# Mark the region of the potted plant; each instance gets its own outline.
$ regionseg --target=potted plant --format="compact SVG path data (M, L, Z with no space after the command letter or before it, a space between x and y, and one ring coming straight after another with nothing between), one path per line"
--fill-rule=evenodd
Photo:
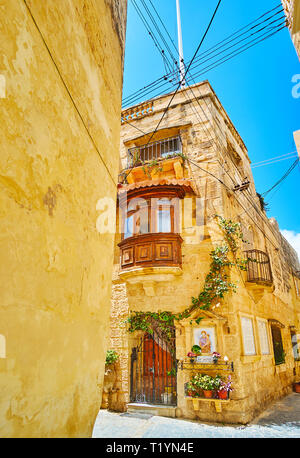
M295 382L294 385L294 389L296 393L300 393L300 382Z
M198 374L195 374L187 384L186 386L187 394L192 396L193 397L199 397L202 395L202 391L201 382L202 375Z
M106 356L106 360L105 362L106 366L108 366L114 364L118 359L118 355L116 351L114 350L107 350Z
M190 352L189 351L187 355L190 359L190 362L193 363L194 363L196 357L200 355L201 353L201 347L197 345L193 345Z
M186 392L187 396L193 397L195 393L195 387L192 381L192 380L186 384Z
M223 399L225 400L229 398L229 392L232 391L233 391L231 378L230 374L227 379L227 381L222 380L219 386L218 391L218 397L219 399Z
M190 362L193 363L194 363L195 357L197 357L197 356L196 354L192 352L188 352L187 356L190 358Z
M213 394L213 390L215 389L215 381L214 377L207 375L200 375L199 378L198 382L199 386L203 391L204 397L207 398L212 398Z
M216 364L218 363L218 359L221 357L220 353L216 352L213 352L212 355L213 359L213 363Z
M196 354L196 356L202 355L201 354L202 351L200 346L198 345L193 345L193 347L191 349L192 352Z

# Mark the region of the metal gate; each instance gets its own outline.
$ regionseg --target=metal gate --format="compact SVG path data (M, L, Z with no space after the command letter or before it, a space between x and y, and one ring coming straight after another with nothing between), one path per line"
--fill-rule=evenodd
M130 400L134 403L138 403L160 404L173 406L176 405L177 394L176 390L177 384L177 367L175 355L175 348L169 344L155 332L151 334L146 333L141 339L138 346L132 349L131 360L131 371L130 378L131 382L130 393Z

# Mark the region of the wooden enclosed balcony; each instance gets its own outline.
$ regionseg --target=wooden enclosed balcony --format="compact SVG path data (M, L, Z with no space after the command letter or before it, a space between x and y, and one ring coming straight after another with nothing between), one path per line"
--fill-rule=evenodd
M175 233L149 233L147 234L142 234L124 239L119 245L121 252L121 270L126 270L134 268L153 267L159 267L163 266L172 267L181 267L181 247L182 239L180 235Z
M182 274L182 265L181 246L183 241L180 235L180 200L184 197L186 192L194 193L190 180L163 179L159 180L135 183L121 187L118 191L121 214L121 241L118 245L120 249L120 267L119 274L122 279L129 283L142 283L147 296L155 295L155 286L157 282L173 281L175 277Z
M245 256L248 260L247 271L247 282L254 285L265 286L273 286L273 281L269 257L265 252L258 250L254 249L243 252Z

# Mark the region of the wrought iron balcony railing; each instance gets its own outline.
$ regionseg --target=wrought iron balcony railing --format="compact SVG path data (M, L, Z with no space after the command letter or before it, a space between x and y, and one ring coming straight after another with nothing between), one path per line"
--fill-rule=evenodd
M273 281L269 257L266 253L259 250L254 249L250 250L244 252L245 256L248 260L247 271L247 281L253 283L259 283L263 284L272 285Z
M129 168L140 165L145 162L152 161L164 158L172 157L177 155L182 154L182 148L180 135L175 137L172 137L144 145L138 147L130 148L127 155L127 168Z

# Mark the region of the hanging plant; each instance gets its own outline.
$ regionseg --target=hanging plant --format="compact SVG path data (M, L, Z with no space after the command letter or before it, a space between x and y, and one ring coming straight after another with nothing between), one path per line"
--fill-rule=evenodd
M145 175L147 175L149 178L150 180L152 177L151 172L155 171L154 172L154 174L157 174L158 172L162 172L163 170L162 166L159 165L159 161L157 160L151 160L153 161L143 162L142 165L142 169Z

